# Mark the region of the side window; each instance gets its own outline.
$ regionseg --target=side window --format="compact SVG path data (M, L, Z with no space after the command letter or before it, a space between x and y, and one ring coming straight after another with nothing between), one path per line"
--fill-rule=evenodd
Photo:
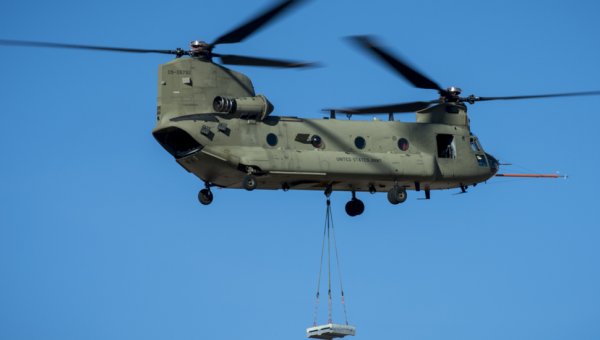
M266 140L268 145L273 147L277 145L278 141L278 137L274 134L273 133L269 133L266 137Z
M409 144L408 140L404 138L400 138L398 141L398 148L402 151L407 151L409 148Z
M364 149L366 145L366 141L363 137L359 136L357 137L356 137L354 141L356 148L360 149Z
M311 143L314 148L320 148L322 145L323 144L322 139L319 135L313 135L311 138Z
M436 136L438 157L441 158L448 158L452 159L456 158L456 149L454 141L454 136L449 134L439 134Z

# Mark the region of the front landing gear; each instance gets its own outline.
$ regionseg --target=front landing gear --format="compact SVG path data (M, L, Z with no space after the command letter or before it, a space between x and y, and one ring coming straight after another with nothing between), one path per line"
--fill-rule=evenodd
M352 191L352 199L345 204L345 209L347 214L352 217L360 215L364 212L365 207L363 202L360 200L356 198L356 194L355 191Z
M250 191L256 189L257 185L257 181L255 176L251 174L247 174L243 179L242 183L242 187L247 190Z
M209 183L205 183L205 188L199 191L198 195L198 199L201 204L204 205L208 205L212 203L213 199L213 195L211 189L210 191L211 184Z

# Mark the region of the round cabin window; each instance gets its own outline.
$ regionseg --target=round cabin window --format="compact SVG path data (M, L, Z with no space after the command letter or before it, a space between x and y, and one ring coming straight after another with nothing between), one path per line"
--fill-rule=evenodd
M398 146L401 151L407 151L409 148L409 144L408 140L404 138L400 138L398 141Z
M266 138L267 144L270 146L276 146L278 142L278 137L274 134L273 133L269 133Z
M318 148L320 148L322 145L322 139L321 137L317 135L313 135L311 139L311 143L313 147Z
M358 149L364 149L366 145L366 140L362 137L358 136L360 137L356 137L354 141L355 145Z

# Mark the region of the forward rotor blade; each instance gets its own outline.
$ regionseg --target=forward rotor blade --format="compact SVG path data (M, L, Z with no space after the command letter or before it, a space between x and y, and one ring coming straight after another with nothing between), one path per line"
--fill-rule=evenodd
M467 102L485 101L498 100L511 100L526 99L545 98L560 97L583 96L596 95L600 95L600 91L588 91L586 92L579 92L565 93L549 94L533 95L515 96L493 97L474 97L476 96L467 97Z
M241 25L216 39L211 45L212 46L220 44L236 43L243 40L258 30L292 5L302 2L304 0L287 0L282 2L268 10L251 20Z
M171 50L140 49L136 48L130 48L112 47L88 45L70 44L46 42L11 40L0 39L0 45L46 48L57 48L70 49L91 50L108 51L117 52L140 53L148 53L171 54L176 55L184 52L183 51Z
M386 113L402 113L415 112L427 108L433 103L431 102L416 101L418 102L412 102L393 104L378 106L365 107L349 108L341 108L337 109L333 108L329 109L324 109L324 111L334 111L342 113L353 114L363 114Z
M349 38L363 48L369 51L386 63L416 87L426 89L432 89L436 90L442 94L446 92L435 82L413 68L399 58L394 56L382 47L378 45L368 36L354 36Z
M315 63L307 62L303 62L284 60L271 59L254 57L243 56L237 55L231 55L213 54L213 56L220 58L223 64L234 65L257 66L269 67L290 68L294 68L311 67L318 65Z

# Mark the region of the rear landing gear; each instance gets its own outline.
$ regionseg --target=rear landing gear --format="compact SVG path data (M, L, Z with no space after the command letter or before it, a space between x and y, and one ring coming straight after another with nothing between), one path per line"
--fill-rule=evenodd
M365 207L363 202L355 197L357 196L353 190L352 195L352 199L345 204L345 209L347 214L352 217L360 215L364 212Z
M198 198L199 202L203 205L208 205L212 203L213 199L213 195L211 189L210 191L210 186L207 182L206 184L206 188L200 190L198 194Z
M388 192L388 201L392 204L396 205L405 202L407 198L407 193L405 188L395 185Z

